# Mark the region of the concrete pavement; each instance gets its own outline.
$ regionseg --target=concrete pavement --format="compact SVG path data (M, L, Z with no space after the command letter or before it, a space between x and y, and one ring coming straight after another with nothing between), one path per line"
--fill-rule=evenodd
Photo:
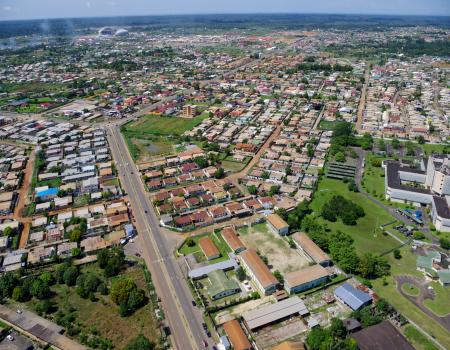
M122 185L129 197L136 221L136 225L139 233L138 239L142 244L142 253L154 280L158 295L161 297L166 317L172 333L172 343L175 349L200 349L204 337L204 332L201 325L202 320L200 311L191 305L192 297L179 267L172 254L173 246L160 230L159 223L134 163L118 127L112 125L108 130L108 138L113 156L117 165Z

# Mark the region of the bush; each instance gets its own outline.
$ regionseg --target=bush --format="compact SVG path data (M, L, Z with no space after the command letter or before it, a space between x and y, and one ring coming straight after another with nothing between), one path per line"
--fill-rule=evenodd
M393 252L393 255L395 259L401 259L402 255L401 257L401 253L399 249L395 249Z
M440 238L439 241L440 246L444 249L449 250L450 248L450 240L445 238Z
M155 349L155 345L151 343L148 338L147 338L141 334L140 335L133 339L126 345L125 350L151 350Z
M188 238L186 241L186 245L189 247L194 247L196 243L195 242L192 238Z
M421 240L425 238L425 236L422 232L418 231L415 231L413 234L413 238L417 240Z
M71 266L64 271L63 276L63 280L66 285L71 286L75 285L76 282L78 277L79 273L78 269L74 266Z

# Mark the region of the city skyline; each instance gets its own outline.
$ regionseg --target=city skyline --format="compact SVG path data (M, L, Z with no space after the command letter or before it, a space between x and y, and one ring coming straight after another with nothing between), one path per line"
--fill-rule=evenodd
M143 15L183 15L206 14L270 13L341 14L390 15L450 16L450 4L444 0L433 0L425 2L419 0L407 1L403 0L389 1L385 0L376 2L370 1L345 0L338 3L327 0L319 0L313 3L305 1L282 0L274 4L268 1L260 1L252 0L241 2L236 0L224 1L220 0L213 3L203 0L192 2L177 0L172 0L161 3L151 2L140 0L121 1L101 0L90 0L74 3L65 1L43 0L37 2L28 0L1 0L0 5L0 21L61 18L130 16Z

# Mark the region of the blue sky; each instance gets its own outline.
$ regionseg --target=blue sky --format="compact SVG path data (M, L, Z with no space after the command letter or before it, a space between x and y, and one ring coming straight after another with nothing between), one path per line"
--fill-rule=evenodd
M396 15L400 14L415 15L450 15L450 0L275 0L148 0L0 0L0 20L77 17L143 15L219 13L329 13L385 14Z

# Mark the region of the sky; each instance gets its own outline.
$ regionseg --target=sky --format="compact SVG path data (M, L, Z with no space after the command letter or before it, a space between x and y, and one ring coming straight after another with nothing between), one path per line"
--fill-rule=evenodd
M0 20L35 19L89 17L144 15L197 14L244 13L315 13L360 14L421 15L441 15L450 16L450 0L128 0L0 0Z

